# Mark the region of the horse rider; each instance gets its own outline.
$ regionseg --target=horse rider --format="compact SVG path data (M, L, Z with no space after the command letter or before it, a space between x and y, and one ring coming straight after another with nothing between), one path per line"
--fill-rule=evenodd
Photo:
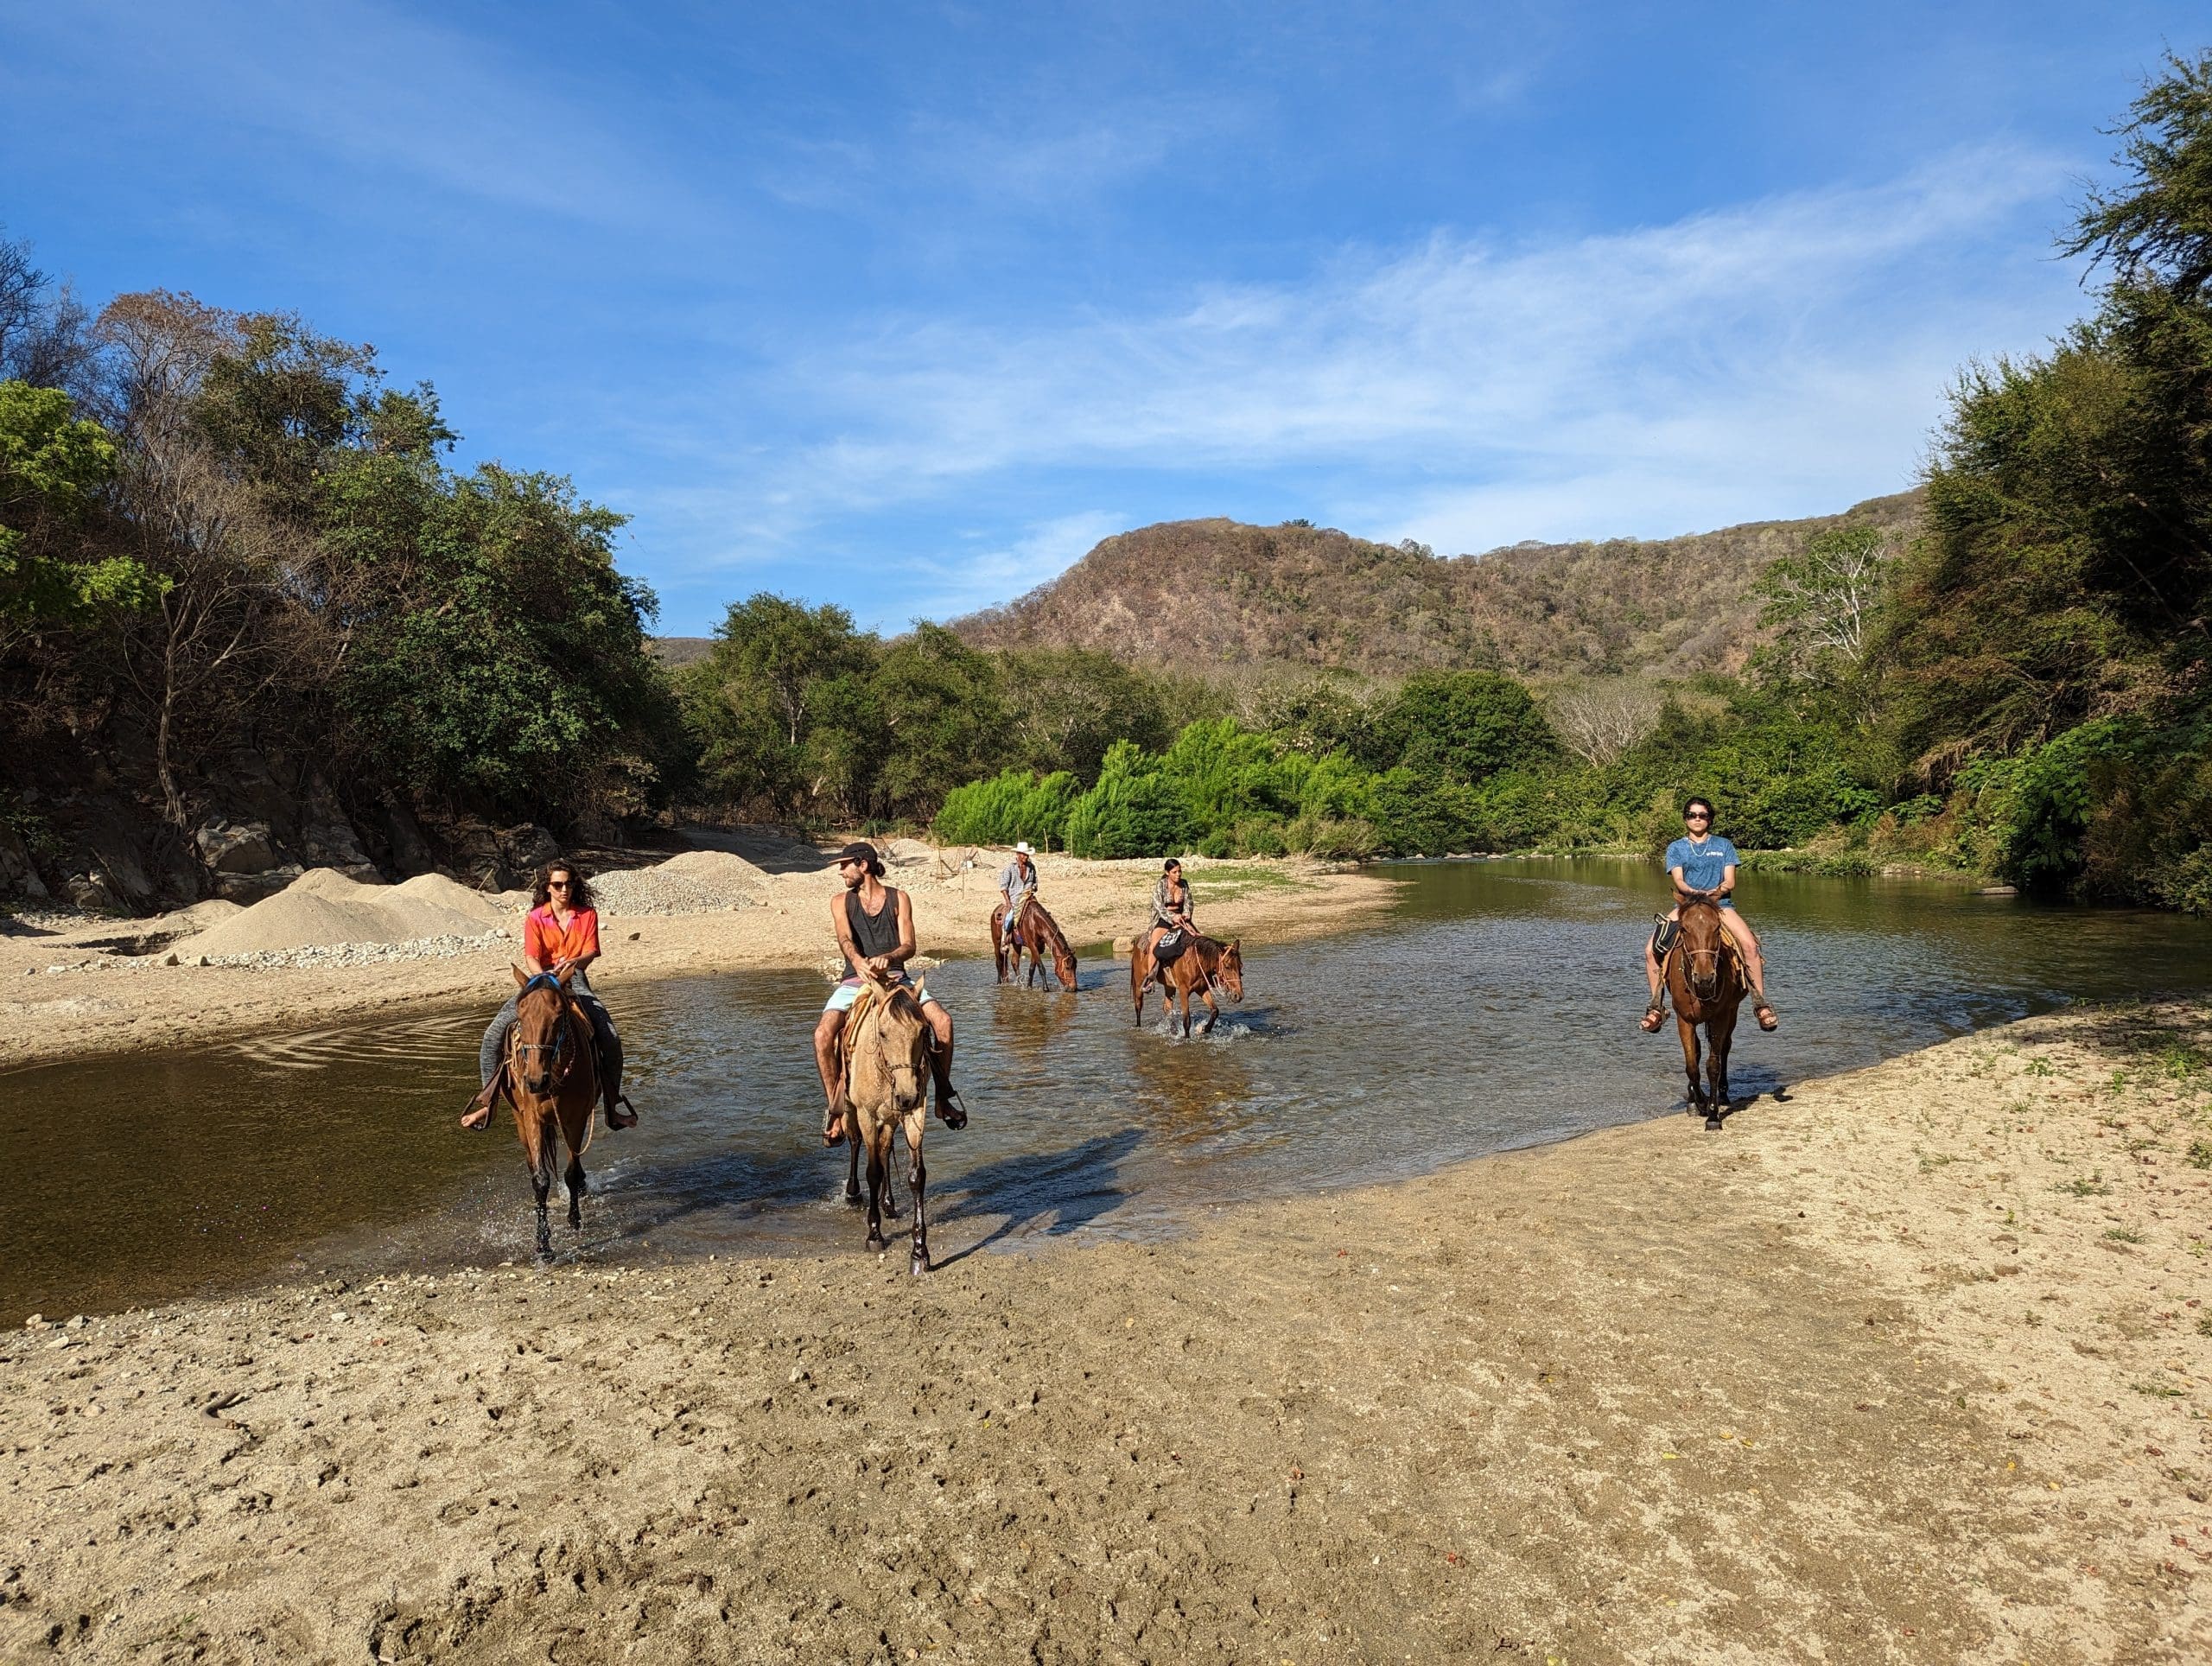
M1194 923L1192 898L1179 858L1166 858L1161 877L1155 887L1151 922L1147 931L1146 945L1154 957L1154 976L1165 986L1165 970L1198 933Z
M931 1066L935 1086L935 1114L952 1129L965 1127L969 1116L950 1078L955 1032L951 1018L923 982L910 978L904 967L917 951L911 899L906 892L882 884L883 864L877 850L866 842L853 842L842 850L836 865L845 889L831 907L833 929L844 957L845 976L832 991L814 1032L816 1058L827 1102L823 1142L834 1147L845 1138L847 1115L840 1038L849 1014L863 990L866 972L886 976L891 983L911 989L934 1034Z
M623 1047L613 1022L589 983L586 969L601 956L597 917L586 876L571 863L557 859L541 869L524 924L522 969L531 976L571 974L569 991L588 1020L596 1042L604 1114L609 1129L626 1129L637 1124L637 1113L620 1091ZM504 1067L508 1035L514 1023L521 989L512 991L483 1036L480 1049L480 1077L484 1086L462 1118L462 1126L474 1129L487 1125L497 1095L496 1080Z
M1758 940L1732 899L1741 858L1730 839L1711 832L1714 812L1710 800L1693 796L1684 806L1685 835L1669 844L1664 857L1677 901L1645 944L1645 963L1651 999L1639 1026L1646 1033L1657 1031L1665 1015L1662 952L1673 940L1672 924L1679 919L1681 903L1700 899L1717 902L1721 919L1741 957L1754 995L1754 1015L1763 1031L1775 1031L1779 1022L1764 994L1763 958Z
M1008 948L1018 951L1021 944L1020 925L1024 904L1036 894L1037 879L1032 845L1025 840L1015 843L1013 859L999 872L998 885L1003 899L1004 938Z

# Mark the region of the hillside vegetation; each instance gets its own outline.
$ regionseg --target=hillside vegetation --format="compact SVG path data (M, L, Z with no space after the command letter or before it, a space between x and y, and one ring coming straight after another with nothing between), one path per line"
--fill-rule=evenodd
M1267 528L1221 518L1157 524L1105 539L1065 574L1010 604L954 621L950 628L977 647L1087 647L1132 663L1343 670L1380 677L1449 667L1495 669L1539 678L1646 674L1670 678L1742 670L1762 637L1753 586L1770 563L1837 525L1866 526L1909 537L1916 530L1922 494L1916 491L1866 501L1837 516L1756 523L1669 539L1518 544L1478 556L1440 558L1419 544L1383 544L1294 522Z

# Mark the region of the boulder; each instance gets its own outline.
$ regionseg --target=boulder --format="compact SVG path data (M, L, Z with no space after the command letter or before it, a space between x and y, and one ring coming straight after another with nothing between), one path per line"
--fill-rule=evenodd
M204 862L217 876L259 874L276 868L279 862L269 825L261 822L232 823L216 820L201 826L194 836Z
M416 819L407 806L396 801L386 804L381 817L395 866L404 876L433 872L436 866L435 857Z
M0 896L19 896L34 900L43 900L51 894L38 872L26 844L13 830L0 825Z
M548 829L535 823L524 823L502 830L498 838L501 853L511 868L525 876L534 874L541 866L565 855L564 848Z

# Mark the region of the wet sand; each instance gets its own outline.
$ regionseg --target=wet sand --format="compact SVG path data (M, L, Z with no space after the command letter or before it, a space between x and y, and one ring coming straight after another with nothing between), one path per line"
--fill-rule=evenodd
M2212 1219L2212 1003L2036 1018L1752 1103L1714 1135L1682 1116L1464 1165L1422 1180L1222 1213L1182 1242L972 1254L990 1219L940 1221L931 1279L860 1250L809 1261L721 1261L630 1272L523 1269L314 1288L0 1334L1 1655L109 1659L1357 1660L2183 1662L2212 1656L2208 1237ZM1671 1040L1653 1041L1654 1085L1672 1080Z
M143 929L143 923L104 921L49 937L0 937L0 1067L75 1056L171 1046L221 1037L311 1025L352 1014L483 999L487 1016L512 989L507 967L518 952L518 940L461 954L346 965L257 967L79 964L89 957L81 943ZM592 969L594 982L617 1008L623 984L638 979L741 967L823 965L836 955L829 908L842 887L832 870L766 874L758 906L711 914L602 918L603 959ZM1217 935L1264 934L1273 942L1338 928L1348 919L1384 910L1398 887L1387 878L1300 860L1220 862L1190 859L1201 927ZM1050 855L1038 859L1041 897L1079 951L1137 930L1148 913L1157 862L1090 862ZM987 852L973 870L947 872L940 862L893 869L886 879L913 894L918 950L925 955L988 953L1000 854Z

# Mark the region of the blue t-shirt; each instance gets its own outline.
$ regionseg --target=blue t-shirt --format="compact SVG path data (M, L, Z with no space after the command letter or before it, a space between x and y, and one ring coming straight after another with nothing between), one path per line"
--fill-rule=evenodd
M1739 864L1739 855L1731 841L1723 836L1713 835L1700 846L1686 836L1675 839L1667 849L1663 862L1669 872L1681 868L1684 887L1694 891L1715 891L1723 882L1725 868Z

